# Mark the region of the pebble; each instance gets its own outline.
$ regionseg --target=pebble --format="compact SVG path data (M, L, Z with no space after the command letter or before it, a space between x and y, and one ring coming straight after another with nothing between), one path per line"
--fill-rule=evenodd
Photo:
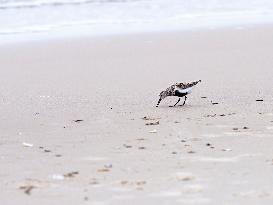
M82 122L84 120L74 120L74 122Z
M69 173L62 175L65 177L69 178L73 178L74 176L79 174L79 172L77 171L72 171L74 172L69 172Z
M133 146L124 144L122 145L126 148L133 148L131 147Z
M24 142L21 144L25 147L33 147L33 144L28 143Z
M157 122L150 122L144 124L146 125L159 125L159 121L155 121Z
M104 167L107 168L112 168L114 166L111 164L105 164Z
M157 133L157 130L155 128L154 130L150 130L149 133Z
M221 150L223 151L232 151L232 149L226 148L224 149Z

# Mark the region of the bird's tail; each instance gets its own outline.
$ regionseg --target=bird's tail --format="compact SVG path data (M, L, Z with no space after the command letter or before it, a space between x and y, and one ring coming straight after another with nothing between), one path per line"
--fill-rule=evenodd
M199 83L200 82L202 81L200 80L192 82L192 85L195 85Z

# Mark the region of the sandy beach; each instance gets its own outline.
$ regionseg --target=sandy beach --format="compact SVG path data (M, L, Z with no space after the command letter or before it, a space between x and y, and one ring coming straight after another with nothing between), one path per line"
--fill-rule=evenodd
M273 106L273 72L273 25L230 28L214 30L154 33L86 38L69 38L39 42L39 41L0 46L0 126L1 130L0 153L1 166L0 173L0 200L2 205L90 204L94 205L123 204L213 204L217 205L252 204L273 204ZM185 106L172 108L167 106L174 104L177 100L174 96L163 100L160 106L156 108L159 93L173 83L199 80L203 80L189 96ZM153 122L158 125L145 125Z

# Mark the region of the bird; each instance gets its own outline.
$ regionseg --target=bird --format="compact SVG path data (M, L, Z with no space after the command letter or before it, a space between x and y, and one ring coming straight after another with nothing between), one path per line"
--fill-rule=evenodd
M158 107L161 101L165 98L169 96L175 96L179 97L178 101L172 106L168 106L171 107L175 107L180 101L182 96L183 97L185 98L183 104L178 106L182 106L185 105L187 99L187 95L191 93L194 86L198 84L198 83L202 81L200 80L196 81L195 81L188 83L177 83L173 84L165 90L160 93L159 96L160 97L156 106L157 107Z

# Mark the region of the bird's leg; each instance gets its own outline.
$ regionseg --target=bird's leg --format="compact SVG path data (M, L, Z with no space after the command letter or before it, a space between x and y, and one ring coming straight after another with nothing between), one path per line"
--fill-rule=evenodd
M184 106L187 99L187 97L185 95L185 99L182 105L178 105L180 106Z
M168 106L171 107L175 107L180 101L180 97L177 102L172 106Z
M185 96L185 99L182 106L184 106L186 102L187 98L187 96Z

